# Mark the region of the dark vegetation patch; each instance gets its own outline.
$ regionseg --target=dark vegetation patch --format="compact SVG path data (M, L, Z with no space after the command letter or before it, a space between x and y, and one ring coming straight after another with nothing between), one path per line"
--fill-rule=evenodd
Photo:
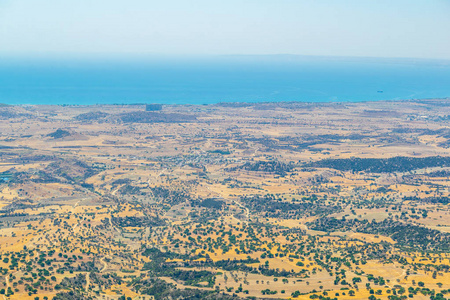
M218 149L216 150L209 150L206 152L210 153L215 154L227 155L231 154L231 151L227 149Z
M404 197L403 200L408 201L413 201L429 203L438 204L442 204L446 205L450 203L450 198L446 196L434 197L430 197L422 198L415 196L406 196L408 197Z
M9 152L0 152L0 157L3 158L10 157L14 155L13 153Z
M14 183L26 183L32 181L30 182L41 183L57 183L61 181L60 179L47 172L40 170L32 174L27 172L14 172L12 177L10 178L9 182Z
M184 284L194 286L202 286L213 287L215 283L215 273L203 270L199 271L193 270L184 270L174 269L169 271L168 270L160 275L164 276L168 276L176 280L184 282ZM207 282L207 285L200 285L199 282Z
M396 127L391 130L392 133L398 133L402 134L407 133L415 133L422 132L422 130L421 129L417 129L409 127Z
M114 285L123 283L123 279L116 274L114 273L102 273L92 272L90 273L89 274L90 282L91 284L100 286L104 289L107 289ZM121 300L124 298L120 298L117 300Z
M219 219L222 213L220 210L212 209L204 209L206 210L196 211L192 211L188 214L190 219L198 223L205 223L209 221Z
M14 211L22 209L35 208L38 206L28 204L24 201L18 200L20 201L15 201L3 207L0 211L0 216L3 217L13 217L28 216L28 213L14 213Z
M97 121L106 118L109 114L104 112L98 111L94 112L83 113L74 117L75 120L80 121L86 122L89 121Z
M162 110L163 106L162 104L147 104L145 109L147 110L145 111L158 111Z
M247 266L247 264L261 263L259 259L246 258L248 259L241 259L239 260L235 259L231 260L231 259L216 261L213 265L217 268L228 271L238 271L236 270L247 272L257 273L259 272L254 272L252 267Z
M86 179L99 173L105 169L97 166L91 166L84 162L79 160L74 159L72 160L61 160L50 164L46 167L45 172L55 177L58 177L66 180L70 182L80 183Z
M241 202L245 204L248 208L257 213L261 214L265 217L269 217L287 219L295 219L306 216L315 215L321 215L339 212L342 208L332 205L325 205L323 200L314 195L310 197L304 197L300 200L288 202L274 195L269 194L267 195L245 196L241 197Z
M290 136L272 137L254 138L250 138L246 140L257 143L265 147L267 151L283 150L287 150L299 152L303 151L307 149L316 149L310 147L322 144L329 144L336 145L341 143L347 140L363 140L369 136L355 133L351 133L353 134L345 135L332 134L318 135Z
M212 198L208 198L201 201L195 200L197 201L192 201L192 204L195 205L202 207L209 208L220 209L225 205L224 201L218 200Z
M191 198L188 192L183 190L172 190L162 187L157 186L159 187L155 187L151 188L152 192L155 197L160 199L163 202L171 205L175 205L186 201L191 199Z
M446 128L441 128L433 130L434 129L425 128L421 128L401 127L397 127L391 130L391 132L396 133L402 133L400 134L407 133L416 133L422 135L432 135L440 137L449 138L450 138L450 129Z
M265 151L287 150L300 152L303 151L309 147L321 143L316 141L305 141L298 138L290 137L277 138L279 139L271 138L256 138L246 139L249 141L254 142L266 147Z
M110 184L114 186L117 185L126 184L131 183L131 179L127 178L123 178L115 180Z
M228 168L227 171L245 170L250 171L257 172L261 172L272 173L281 176L286 176L288 172L291 172L294 168L293 164L288 164L278 161L258 161L254 162L247 162L241 166L239 166L232 168Z
M44 162L53 161L57 159L57 157L53 155L21 155L14 160L15 162L24 164L29 163L40 162Z
M390 110L364 110L361 114L361 116L366 117L374 117L378 118L385 117L392 117L390 118L400 117L401 115L399 112Z
M426 176L434 178L435 177L450 177L450 171L448 170L440 170L438 171L430 172L425 174Z
M136 112L125 113L119 115L119 119L125 123L180 123L191 122L196 120L195 116L191 115L176 113L146 112L148 111L138 111Z
M195 289L177 289L174 285L157 278L143 279L139 278L132 283L136 291L142 294L154 296L154 300L191 299L220 300L232 300L243 299L236 295L230 295L217 291L210 291Z
M439 143L438 144L439 147L446 148L450 148L450 139L448 139Z
M141 217L128 216L124 217L111 217L111 222L115 225L119 227L140 227L157 226L161 226L165 225L165 220L161 219L158 217L147 216Z
M399 157L394 157L385 159L373 158L360 158L338 159L327 159L305 164L306 167L329 168L344 171L377 173L408 172L417 169L436 167L446 167L450 166L450 157L435 156L419 158L398 156Z
M157 260L164 261L167 259L173 259L177 258L181 259L185 259L189 258L189 256L169 251L164 252L157 248L147 248L143 251L142 255L148 257L153 260Z
M74 277L68 278L69 277L64 278L59 285L60 288L65 289L73 288L76 289L84 289L84 286L85 288L87 282L86 279L86 275L84 274L78 274Z
M128 184L124 184L119 190L120 193L124 195L140 195L144 194L145 196L145 193L141 192L141 190L139 187Z
M15 147L3 145L0 145L0 149L15 149Z
M10 177L7 183L18 184L31 182L40 183L62 183L79 184L83 187L88 188L93 188L92 186L85 183L85 180L90 177L95 175L104 170L102 167L89 165L85 162L73 159L74 160L60 160L56 158L52 158L57 161L51 163L43 170L34 171L30 170L26 172L18 172L10 169ZM32 157L30 161L34 161ZM42 161L41 159L36 161Z
M344 140L351 140L353 141L358 140L356 141L362 140L366 138L368 138L368 136L360 134L354 133L347 135L330 134L318 135L313 135L304 137L305 140L311 140L324 143L331 142L336 142Z
M424 129L422 130L421 135L435 135L439 137L448 138L450 138L450 129L448 128L442 128L434 130L428 129Z
M435 136L439 138L443 138L447 139L443 141L438 143L438 147L449 148L450 146L450 129L448 128L441 128L433 130L432 129L424 128L415 128L401 127L397 127L392 130L393 133L405 134L406 133L414 134L425 135Z
M28 118L32 118L33 116L29 114L23 113L18 113L8 108L6 108L1 110L0 111L0 119L6 120L11 119L23 117ZM0 107L2 107L1 105Z
M425 227L387 219L380 222L354 219L350 220L331 218L325 217L308 224L310 229L330 232L337 231L353 231L371 234L378 234L391 237L400 246L416 250L439 251L450 251L450 234L441 232L437 230L431 229Z
M212 267L228 271L239 271L246 272L254 274L261 274L265 276L288 277L296 276L300 276L304 271L301 271L297 273L292 270L288 271L283 269L284 270L276 269L272 269L267 266L263 265L257 267L247 266L250 264L260 263L260 259L253 259L249 257L247 259L235 260L237 259L230 260L230 259L218 261L210 264ZM267 253L262 255L266 258Z
M55 139L60 139L71 135L71 133L69 131L65 130L59 128L54 132L47 134L47 136L52 138Z

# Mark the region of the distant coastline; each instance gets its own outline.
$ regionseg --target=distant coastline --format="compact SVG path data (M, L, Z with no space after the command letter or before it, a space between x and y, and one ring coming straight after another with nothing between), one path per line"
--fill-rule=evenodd
M444 97L442 98L429 98L407 99L386 100L368 101L342 101L344 102L334 101L308 102L304 101L273 101L251 102L220 102L205 104L176 104L154 103L113 103L91 104L16 104L0 103L0 109L10 107L45 106L76 107L87 107L85 108L124 106L130 107L135 106L143 109L144 111L146 106L153 105L161 106L161 109L157 110L150 110L153 111L157 111L162 110L166 107L180 107L184 106L188 107L203 106L213 106L232 107L236 108L243 107L267 106L278 107L295 106L300 107L304 105L310 107L315 105L324 107L329 105L360 104L377 102L381 104L386 103L399 103L403 102L408 103L421 103L436 106L450 106L450 97Z

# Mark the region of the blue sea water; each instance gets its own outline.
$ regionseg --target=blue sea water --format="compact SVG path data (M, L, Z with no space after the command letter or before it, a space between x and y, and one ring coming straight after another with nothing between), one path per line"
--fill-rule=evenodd
M278 56L232 56L188 59L93 59L0 59L0 103L15 104L82 104L158 103L169 104L206 104L226 102L300 101L304 102L397 100L402 99L442 98L450 97L450 62L403 59L378 59Z

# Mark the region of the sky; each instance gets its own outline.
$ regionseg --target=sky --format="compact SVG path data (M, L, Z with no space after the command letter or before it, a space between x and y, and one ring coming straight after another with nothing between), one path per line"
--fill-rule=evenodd
M283 54L329 56L400 57L450 59L450 0L158 0L0 0L0 56L15 55L23 56L62 55L96 56L121 55L127 56L158 55L260 55Z

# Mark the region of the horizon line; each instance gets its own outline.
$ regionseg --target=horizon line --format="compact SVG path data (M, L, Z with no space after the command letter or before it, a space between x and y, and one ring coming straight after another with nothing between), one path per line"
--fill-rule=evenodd
M151 53L67 53L32 53L28 54L24 53L0 53L0 60L5 59L48 60L65 60L69 59L80 60L86 59L89 60L94 59L105 60L118 59L125 60L148 59L162 58L171 59L189 59L222 58L300 58L323 59L346 59L369 60L388 60L393 61L397 60L402 61L423 61L446 62L450 63L450 58L407 57L391 56L382 56L340 55L325 55L303 54L277 53L279 54L173 54Z

